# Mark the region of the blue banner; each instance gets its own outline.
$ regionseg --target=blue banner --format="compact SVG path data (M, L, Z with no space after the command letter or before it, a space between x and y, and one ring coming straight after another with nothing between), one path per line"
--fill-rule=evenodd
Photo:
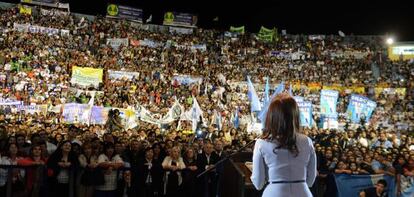
M124 19L142 23L143 19L143 10L141 9L131 7L120 5L113 4L109 4L107 7L107 13L106 17L113 18Z
M323 90L321 91L320 102L320 113L326 115L332 115L337 114L336 108L338 96L339 96L339 92L334 90Z
M387 183L387 189L388 197L396 197L396 191L395 178L391 176L385 175L353 175L339 174L335 174L335 179L337 187L338 193L337 197L354 197L359 196L359 193L363 190L374 187L377 182L381 179L385 179Z
M352 94L349 100L349 104L347 110L347 115L350 120L354 123L359 123L361 120L361 118L364 118L367 123L371 117L373 112L377 105L376 102L372 101L365 97L360 95L358 95Z
M195 83L197 83L201 84L202 83L202 79L203 78L194 76L186 75L176 75L173 77L173 81L177 81L180 85L187 85Z
M90 119L90 114L91 106L87 105L88 104L68 103L64 105L63 114L62 112L63 120L64 122L69 124L80 123L88 124Z
M358 95L352 94L349 100L349 104L347 110L347 115L350 120L354 123L359 123L361 119L361 117L365 116L364 109L366 105L367 100L365 97Z
M100 106L93 106L92 108L90 120L91 124L97 124L101 125L106 124L108 118L108 114L109 108L107 108Z
M321 114L320 117L320 123L319 127L325 129L338 129L338 114Z
M196 27L197 20L197 16L192 14L186 13L171 12L167 12L164 14L164 18L163 25L179 26L188 27Z
M308 101L299 101L301 102L297 102L299 108L300 114L300 126L307 127L312 127L312 103Z
M371 100L367 99L366 105L363 111L367 114L365 114L366 118L366 122L368 122L370 119L377 105L376 102Z

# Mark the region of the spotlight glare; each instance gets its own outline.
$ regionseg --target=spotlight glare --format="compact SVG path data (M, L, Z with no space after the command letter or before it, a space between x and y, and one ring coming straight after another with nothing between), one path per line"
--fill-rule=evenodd
M388 45L392 45L394 43L394 39L390 37L390 39L389 37L386 41Z

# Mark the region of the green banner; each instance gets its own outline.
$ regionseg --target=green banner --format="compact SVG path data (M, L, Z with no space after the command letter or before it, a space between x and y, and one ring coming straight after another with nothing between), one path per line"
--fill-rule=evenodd
M243 26L237 27L231 26L230 28L230 32L239 33L244 34L245 32L245 27Z
M261 26L261 28L258 34L257 33L258 40L265 42L269 42L278 41L278 36L277 29L275 29L277 28L269 29L265 27Z
M274 34L275 29L269 29L265 27L261 26L261 28L259 32L259 34Z

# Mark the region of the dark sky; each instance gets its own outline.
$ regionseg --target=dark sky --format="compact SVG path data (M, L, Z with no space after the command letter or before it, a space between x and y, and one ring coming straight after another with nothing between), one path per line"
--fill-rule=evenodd
M248 32L257 32L262 24L267 27L277 27L279 30L286 29L288 33L297 34L337 34L338 30L342 30L345 34L380 35L389 34L394 36L397 41L414 41L414 10L411 1L392 1L388 2L380 0L375 1L367 0L316 1L306 0L307 1L279 0L257 0L253 1L249 0L230 1L226 0L211 0L207 1L199 0L188 1L168 0L66 0L71 2L71 12L85 12L90 14L105 13L106 5L111 2L143 8L146 15L152 14L158 23L161 23L163 14L166 10L173 10L193 13L199 16L198 26L206 28L211 28L228 29L230 25L245 25ZM212 22L212 19L219 15L219 22Z

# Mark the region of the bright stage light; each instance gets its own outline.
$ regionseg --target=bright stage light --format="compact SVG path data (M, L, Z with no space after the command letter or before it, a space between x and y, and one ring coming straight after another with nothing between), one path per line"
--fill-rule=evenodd
M390 38L387 39L386 42L388 45L392 45L394 43L394 39L390 37Z

